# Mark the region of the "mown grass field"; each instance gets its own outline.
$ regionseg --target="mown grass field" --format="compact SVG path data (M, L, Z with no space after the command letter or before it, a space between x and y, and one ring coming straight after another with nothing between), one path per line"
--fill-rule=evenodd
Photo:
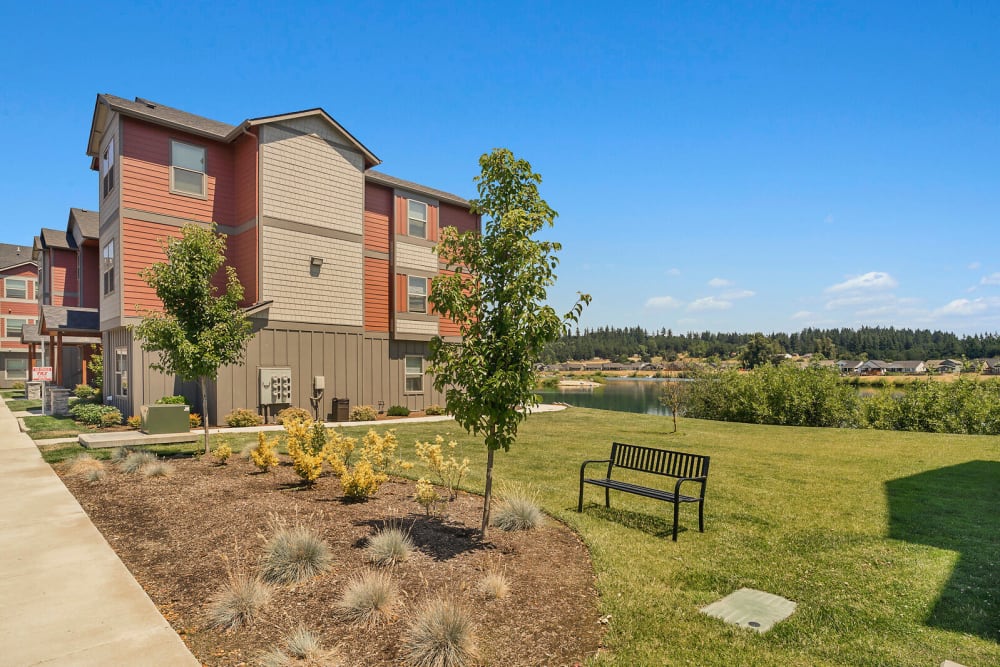
M610 615L606 653L594 662L599 665L763 665L928 666L950 659L970 666L1000 664L1000 439L994 437L762 426L683 419L678 434L670 434L670 418L574 408L565 412L535 415L522 425L520 437L510 452L497 454L496 477L533 485L546 511L576 529L591 549L603 612ZM670 541L669 505L634 496L612 494L612 510L603 509L603 491L592 486L585 491L585 512L576 513L580 461L607 457L612 439L712 455L706 505L706 534L698 533L695 508L682 508L680 542ZM698 609L742 587L758 588L798 602L797 612L763 636L701 615ZM482 445L451 422L396 426L404 455L412 459L412 442L439 434L459 440L475 471L466 488L482 491L484 453ZM75 447L52 447L45 458L58 461L80 450ZM229 436L235 448L252 440L247 436ZM346 429L358 436L367 429Z

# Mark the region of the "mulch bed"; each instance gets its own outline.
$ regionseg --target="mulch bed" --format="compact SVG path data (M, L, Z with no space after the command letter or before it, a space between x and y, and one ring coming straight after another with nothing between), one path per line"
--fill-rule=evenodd
M414 611L425 601L442 596L457 600L472 616L484 665L575 665L600 650L604 626L600 625L593 571L586 548L571 530L550 518L539 530L509 533L493 529L485 543L477 538L483 498L463 493L446 508L444 518L428 518L412 499L414 483L402 480L388 482L367 502L344 502L338 480L325 475L310 489L301 488L293 471L286 464L267 474L259 474L249 461L234 456L226 467L201 459L175 459L176 473L167 479L123 474L110 464L105 479L93 485L65 472L66 463L56 466L68 486L116 552L196 656L207 666L255 665L263 652L283 645L288 632L301 623L320 634L324 648L332 649L343 665L401 665L400 642ZM206 617L207 600L226 583L228 568L255 569L273 517L308 525L326 539L335 559L329 572L301 584L277 587L262 619L247 628L227 633L209 627ZM370 568L364 557L365 539L389 520L409 531L419 553L390 569L403 600L392 620L373 629L338 619L334 608L349 578ZM490 569L503 571L511 582L511 594L503 600L484 600L475 590L476 583Z

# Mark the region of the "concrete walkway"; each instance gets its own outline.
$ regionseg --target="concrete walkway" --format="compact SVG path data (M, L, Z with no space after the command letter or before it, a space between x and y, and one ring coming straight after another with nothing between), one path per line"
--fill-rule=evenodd
M6 405L0 402L0 539L0 665L14 667L34 665L84 667L118 665L143 666L196 666L200 664L181 641L48 464L43 461L33 441L18 430L17 422Z

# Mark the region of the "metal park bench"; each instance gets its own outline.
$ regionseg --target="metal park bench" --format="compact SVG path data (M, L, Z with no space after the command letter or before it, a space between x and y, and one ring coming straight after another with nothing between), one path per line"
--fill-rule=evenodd
M612 446L609 459L584 461L580 470L580 486L578 512L582 512L584 483L605 487L605 505L610 508L610 490L615 490L673 503L673 541L677 540L679 509L681 503L699 503L699 531L704 533L704 498L710 457L706 456L614 442ZM676 479L673 492L614 479L611 474L618 468L648 473ZM591 463L608 463L607 472L604 477L592 478L585 477L585 468ZM700 492L698 496L685 495L681 493L681 487L686 481L700 484Z

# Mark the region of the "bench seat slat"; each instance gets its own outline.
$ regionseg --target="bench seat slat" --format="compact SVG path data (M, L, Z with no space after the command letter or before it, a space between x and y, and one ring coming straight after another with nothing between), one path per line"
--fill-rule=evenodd
M616 480L604 478L586 478L584 482L599 486L631 493L637 495L645 496L670 502L675 502L675 495L673 492L660 490ZM676 496L677 502L699 502L701 498L681 494Z

